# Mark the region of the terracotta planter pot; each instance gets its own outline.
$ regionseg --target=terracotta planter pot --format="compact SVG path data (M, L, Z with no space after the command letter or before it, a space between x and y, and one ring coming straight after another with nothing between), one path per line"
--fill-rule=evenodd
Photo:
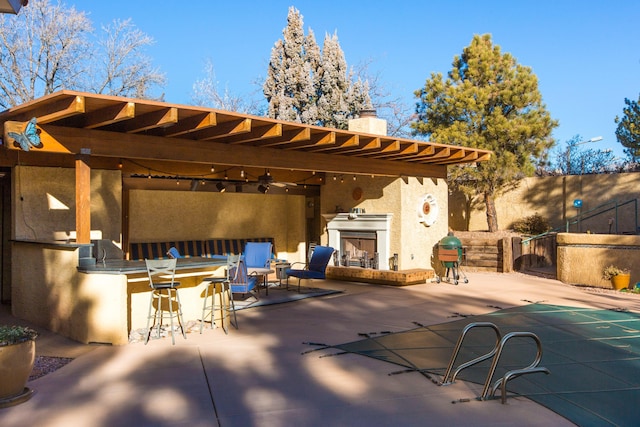
M612 276L611 281L612 285L615 290L619 290L628 288L630 281L630 274L618 274L620 275Z
M0 399L5 399L17 396L23 393L25 386L32 371L35 359L35 340L29 340L21 343L5 346L0 346L0 383Z

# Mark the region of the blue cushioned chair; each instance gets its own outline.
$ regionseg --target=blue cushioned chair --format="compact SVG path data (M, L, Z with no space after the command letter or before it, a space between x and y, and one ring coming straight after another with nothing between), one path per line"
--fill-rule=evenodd
M168 250L167 255L170 257L168 258L173 258L177 259L178 258L182 258L182 256L176 247L172 247Z
M272 244L269 242L246 242L243 258L247 268L253 268L251 267L262 268L269 267L269 264L272 257Z
M294 277L298 278L298 292L300 292L300 283L302 279L325 279L326 268L331 258L334 251L334 248L326 246L316 246L312 254L308 264L304 269L298 269L290 268L285 270L287 277L287 290L289 286L289 277ZM298 264L305 264L303 263L295 263L291 266Z
M272 256L272 242L260 242L250 241L245 244L243 257L246 267L252 275L259 277L264 279L264 285L268 296L268 287L267 276L262 274L251 273L253 267L262 269L266 268L270 268L270 263Z

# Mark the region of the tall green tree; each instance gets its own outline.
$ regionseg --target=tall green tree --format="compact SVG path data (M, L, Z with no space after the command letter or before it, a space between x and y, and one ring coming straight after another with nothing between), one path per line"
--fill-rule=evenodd
M454 57L453 67L445 81L441 73L432 73L423 88L414 92L419 101L416 108L417 120L411 124L415 133L426 136L433 142L492 150L491 160L473 165L450 168L449 174L452 181L471 198L480 198L484 201L489 231L497 231L499 226L494 200L502 193L516 186L523 177L533 175L537 161L554 143L551 134L557 123L550 115L542 101L537 79L531 68L520 65L512 55L502 52L499 46L493 44L490 34L474 36L470 45L464 48L462 54Z
M277 41L272 49L267 75L263 87L263 92L268 102L268 116L273 118L335 128L346 128L348 119L357 116L361 110L370 108L371 104L366 84L359 80L353 81L353 73L348 71L344 54L339 45L337 35L325 37L322 52L318 46L313 31L309 30L309 34L305 36L302 15L293 7L289 7L287 25L283 31L283 38Z
M618 125L616 131L617 140L625 147L625 152L632 162L637 162L640 158L640 94L637 102L625 98L624 102L626 106L623 110L623 118L616 117L615 121Z

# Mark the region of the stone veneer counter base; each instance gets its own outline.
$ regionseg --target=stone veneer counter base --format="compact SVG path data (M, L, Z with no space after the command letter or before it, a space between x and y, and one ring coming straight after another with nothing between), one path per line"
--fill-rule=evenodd
M431 269L412 269L396 271L368 269L356 267L344 267L328 266L326 272L327 279L340 280L397 286L401 286L426 283L428 279L434 278L436 273Z

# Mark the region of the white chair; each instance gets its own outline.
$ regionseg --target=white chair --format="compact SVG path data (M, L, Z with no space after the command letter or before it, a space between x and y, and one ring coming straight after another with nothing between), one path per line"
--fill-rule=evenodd
M162 326L165 306L168 306L170 321L172 344L175 345L174 328L174 317L176 317L184 338L186 339L186 335L183 324L182 317L182 310L177 288L181 283L174 281L177 259L173 258L171 259L152 260L146 259L145 262L149 279L149 284L152 290L150 299L147 323L147 333L145 344L147 344L153 328L157 323L157 330L158 338L160 338L160 330ZM153 324L150 328L149 323L153 317ZM152 314L154 303L155 301L155 312ZM174 304L178 305L174 309Z

